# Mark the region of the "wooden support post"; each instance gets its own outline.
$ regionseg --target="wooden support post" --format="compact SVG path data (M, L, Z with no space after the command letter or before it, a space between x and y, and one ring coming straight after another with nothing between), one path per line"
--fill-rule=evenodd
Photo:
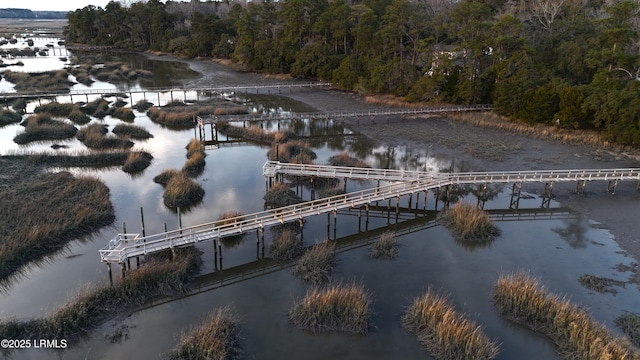
M264 258L265 256L265 240L264 229L262 226L260 229L261 247L261 257Z
M158 106L161 106L160 99L160 93L158 90L157 94Z
M437 212L438 208L438 204L440 196L440 191L441 193L440 187L439 187L435 189L435 206L434 208Z
M327 213L327 239L330 239L330 213Z
M256 229L256 259L258 260L260 259L259 250L260 242L260 238L259 229Z
M217 252L218 244L218 240L214 238L213 242L214 250L214 270L217 271L218 271L218 250Z
M344 177L344 183L343 190L346 194L347 186L347 177Z
M108 274L111 287L113 285L113 281L112 272L111 263L107 263Z
M424 199L423 210L426 210L427 204L427 200L428 190L423 190L424 194Z
M513 183L509 209L518 209L519 205L519 201L521 196L522 184L521 182L520 182Z
M607 191L611 194L615 194L616 189L618 184L618 179L614 179L616 180L611 180L608 182Z
M145 237L146 235L145 230L144 215L143 211L143 207L140 207L141 224L141 228L142 236Z
M300 234L300 240L302 244L304 240L304 219L301 217L300 219L299 217Z
M219 260L219 268L221 272L223 269L223 262L222 264L223 257L222 252L222 248L221 244L218 244Z
M399 215L399 209L400 197L398 196L396 196L396 202L395 217L395 221L396 225L398 223Z
M412 209L412 199L413 193L410 193L409 195L408 208L411 209Z
M178 221L179 229L182 230L182 224L181 211L180 207L177 207L177 211ZM182 231L180 231L180 234L182 234Z
M338 239L337 238L337 211L335 210L333 211L334 217L334 240Z
M126 274L126 264L124 263L120 263L121 269L122 278L124 279Z
M553 182L549 182L545 184L545 187L543 191L541 208L549 208L551 197L552 199Z

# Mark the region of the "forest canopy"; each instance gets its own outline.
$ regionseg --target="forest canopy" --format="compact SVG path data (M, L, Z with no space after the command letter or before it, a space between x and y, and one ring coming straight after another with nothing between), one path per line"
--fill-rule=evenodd
M639 4L636 0L290 0L181 2L151 0L124 5L112 1L104 8L89 6L69 13L65 35L67 42L116 46L129 49L162 51L189 57L228 58L246 70L269 73L289 73L296 77L326 79L343 89L365 93L388 93L413 101L426 101L462 104L491 104L498 113L532 123L554 124L557 118L564 127L599 130L606 140L627 145L640 146L640 30Z

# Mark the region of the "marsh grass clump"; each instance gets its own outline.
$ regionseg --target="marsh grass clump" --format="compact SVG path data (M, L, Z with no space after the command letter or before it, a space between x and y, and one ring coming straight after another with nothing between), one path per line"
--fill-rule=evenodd
M630 340L636 347L640 347L640 314L625 314L616 318L614 322L627 336Z
M16 72L5 70L3 74L6 80L14 84L15 90L19 92L30 92L53 91L68 91L69 89L74 83L68 80L68 74L66 70L58 70L35 73Z
M66 304L47 316L26 321L10 320L0 320L0 335L4 337L25 338L67 339L68 343L72 345L87 337L91 331L110 318L127 313L153 299L162 296L177 296L184 295L188 290L200 268L201 263L200 252L193 247L175 249L176 256L170 262L164 254L156 254L148 256L148 260L137 269L128 272L126 276L114 282L113 286L107 284L100 286L87 286L72 297Z
M306 296L294 304L288 312L288 317L295 326L316 333L330 331L350 332L364 335L368 333L369 329L372 325L371 296L361 284L352 283L350 284L335 284L322 288L315 287L307 291Z
M227 211L219 216L218 220L221 225L230 225L242 220L244 213L237 211ZM220 239L221 244L226 248L233 248L237 246L242 243L245 238L246 232L238 235L232 236L228 236Z
M463 202L443 211L438 217L439 221L452 233L456 240L463 244L474 245L479 245L486 244L492 241L500 232L488 215L484 210L480 209L472 204Z
M296 195L294 191L291 190L287 184L283 183L274 183L269 189L264 196L265 202L269 204L281 207L282 206L286 206L302 202L302 199Z
M328 240L316 244L305 252L299 260L293 271L294 275L306 282L317 285L324 283L329 281L331 273L335 264L335 244Z
M169 359L174 360L236 360L242 358L242 353L239 331L239 318L227 307L216 309L209 314L202 324L185 334L183 334L179 343L169 355Z
M65 167L69 166L80 167L94 167L117 166L123 166L129 156L129 152L125 151L120 151L118 152L104 152L96 153L76 152L72 154L60 154L40 153L27 155L27 160L32 163L49 166L56 166Z
M432 356L438 359L449 359L453 360L464 359L473 360L494 359L499 352L499 347L484 334L480 326L468 319L465 314L455 310L447 296L440 294L430 288L422 296L415 298L412 304L405 311L402 317L402 325L409 331L418 337L419 342L424 345Z
M86 104L82 107L82 111L86 114L100 119L104 118L109 112L109 102L103 98L99 98L90 102Z
M369 168L370 166L365 162L359 159L355 158L351 156L346 152L341 153L333 156L328 159L329 165L334 166L350 167L354 167Z
M134 109L142 112L146 111L153 106L153 103L150 102L145 99L142 99L137 102L131 107Z
M541 285L537 279L523 272L518 272L513 274L501 275L493 289L492 297L494 304L502 315L510 320L547 335L556 345L559 353L568 359L640 359L640 354L625 338L617 338L602 324L594 320L586 310L575 305L565 298L550 293Z
M72 121L74 123L79 125L83 125L88 124L91 120L91 118L87 115L81 111L79 107L75 108L77 109L72 110L70 114L68 115L68 119Z
M26 144L33 141L56 140L71 138L78 132L78 129L73 125L63 121L53 119L50 114L41 113L36 115L29 116L23 123L25 127L24 132L18 134L13 140L18 144Z
M135 115L131 109L127 108L114 106L109 109L108 115L110 115L115 118L125 121L130 122L134 121L135 117Z
M151 163L153 159L152 155L146 152L137 151L135 152L129 152L127 159L123 165L122 170L125 172L132 174L138 173L146 169Z
M0 249L0 279L3 279L19 270L22 266L31 261L37 260L64 247L69 241L92 232L101 227L111 224L115 220L114 210L110 200L109 189L99 180L87 177L75 177L67 172L43 174L32 181L20 182L11 187L5 188L0 192L1 203L0 214L3 220L0 224L0 234L2 234L2 245Z
M79 109L78 105L70 103L65 103L51 102L51 103L40 105L35 107L34 113L46 113L50 114L54 116L64 117L68 117L73 111Z
M301 140L292 140L273 145L267 153L268 160L275 161L304 164L313 162L311 161L317 158L316 153L311 148L309 144Z
M379 238L373 243L371 250L371 257L376 258L395 259L398 253L398 244L397 240L395 236L395 232L391 231L388 231L381 234Z
M148 117L153 121L159 124L172 128L182 129L188 127L193 127L195 123L195 117L199 115L208 115L214 112L216 108L214 105L202 104L189 105L179 101L174 101L162 107L153 106L148 109L147 112Z
M89 148L101 150L106 149L128 149L133 147L134 143L127 139L123 139L112 136L105 136L108 132L107 126L99 123L93 123L84 127L78 132L77 139Z
M194 205L202 201L205 192L199 184L185 175L184 173L179 172L170 178L165 187L163 195L163 201L166 206L174 209L180 207L182 208Z
M274 236L273 241L269 247L269 252L272 258L277 261L282 262L288 261L301 255L304 249L301 241L297 239L296 233L290 229L284 229L277 232Z
M129 124L117 124L111 131L118 136L141 140L148 139L154 136L144 128L140 126Z
M154 182L164 186L168 183L170 179L177 175L179 173L177 170L173 169L167 169L162 171L159 175L156 175L153 179Z
M187 151L187 160L183 166L182 170L187 176L194 177L201 175L204 170L206 163L205 159L206 155L204 145L200 141L196 139L192 139L186 147Z
M195 154L199 153L203 153L205 152L205 148L202 142L195 138L190 140L188 144L186 146L187 153L186 155L187 159L188 159Z
M19 113L11 110L5 109L0 109L0 127L6 126L7 125L21 122L22 118L22 114Z
M216 124L216 128L222 133L230 137L240 138L256 142L271 144L281 142L293 136L282 131L268 131L263 129L258 126L240 127L231 125L225 121L218 121Z

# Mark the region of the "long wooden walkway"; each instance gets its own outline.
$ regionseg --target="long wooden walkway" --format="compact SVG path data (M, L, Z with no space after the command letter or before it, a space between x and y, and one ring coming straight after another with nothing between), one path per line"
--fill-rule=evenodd
M177 93L185 93L194 92L202 94L212 93L227 94L253 91L258 92L262 90L270 91L271 90L277 91L310 88L326 88L332 86L329 82L284 82L282 83L260 84L214 87L155 87L140 89L128 89L124 90L110 89L92 89L94 88L66 91L62 90L58 91L26 92L4 92L0 93L0 99L4 100L8 100L20 98L54 98L60 96L103 96L125 94L132 97L132 94L147 94L166 93L170 94Z
M640 181L640 168L612 169L586 169L552 170L515 171L495 172L474 172L452 173L428 172L385 169L342 167L323 165L293 164L274 161L267 161L263 167L263 176L274 178L278 175L311 176L330 178L343 178L365 180L398 181L413 181L429 177L444 180L451 185L514 183L536 183L584 181Z
M577 181L582 184L587 181L604 180L613 182L633 180L640 181L640 169L547 170L535 171L454 173L450 174L440 173L436 175L424 172L422 176L404 177L403 172L380 169L330 167L326 166L303 166L290 174L334 177L338 176L377 180L395 181L390 184L363 190L241 216L143 237L138 234L118 234L110 241L108 246L100 250L101 261L107 263L123 263L129 258L141 256L176 247L238 235L254 230L263 231L265 227L278 224L299 221L306 217L350 208L367 207L372 203L405 195L443 188L451 185L468 184L513 183L534 182ZM264 166L279 166L268 162ZM267 177L274 173L267 171ZM289 168L281 165L280 169Z
M325 119L366 118L371 119L377 117L384 116L388 117L393 116L405 116L431 114L437 114L453 112L490 111L491 105L480 105L460 106L452 105L450 106L438 106L423 108L407 108L387 109L356 111L341 111L321 112L291 113L267 114L231 115L209 116L201 116L197 117L198 124L202 127L209 124L214 124L219 121L238 122L256 122L286 120L303 119Z

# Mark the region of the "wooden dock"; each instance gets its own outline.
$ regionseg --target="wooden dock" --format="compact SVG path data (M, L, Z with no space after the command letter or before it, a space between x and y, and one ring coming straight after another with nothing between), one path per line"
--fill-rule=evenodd
M424 193L426 202L426 193L432 190L439 192L443 188L448 192L451 186L469 184L502 184L513 183L512 204L518 206L514 197L516 193L519 202L521 185L528 182L546 183L545 189L555 182L565 182L574 181L578 183L577 190L583 189L587 181L608 181L607 191L615 190L619 181L640 181L640 169L584 169L492 172L443 173L413 172L398 170L338 167L314 165L301 165L267 162L263 168L263 173L268 177L274 177L278 173L302 176L342 177L347 178L390 181L390 184L288 206L240 216L147 236L136 234L119 234L109 241L109 245L99 251L102 262L124 264L128 259L182 246L186 246L205 241L216 241L226 237L240 235L250 231L258 231L264 239L264 229L269 226L297 221L302 224L305 217L327 213L337 214L338 210L364 208L367 213L371 203L417 193Z

